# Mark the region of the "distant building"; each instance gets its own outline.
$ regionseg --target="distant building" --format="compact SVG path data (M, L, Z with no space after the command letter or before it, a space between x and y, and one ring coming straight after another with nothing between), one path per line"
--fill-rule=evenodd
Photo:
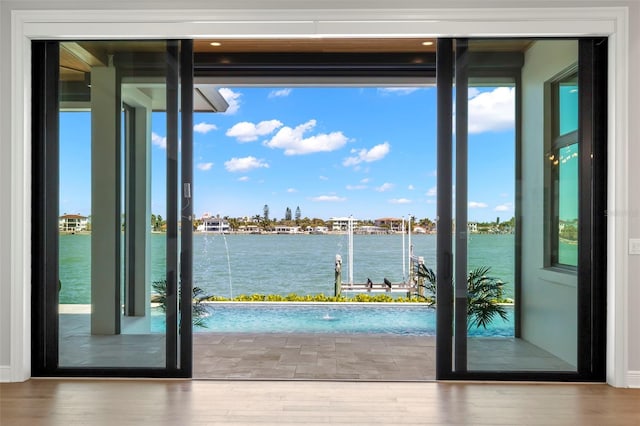
M275 227L275 232L278 234L296 234L301 232L299 226L283 226L279 225Z
M230 224L227 220L222 218L206 217L201 218L201 224L197 227L197 231L205 232L230 233Z
M388 229L381 227L377 226L365 225L357 228L355 231L356 234L363 234L367 235L372 234L385 234L389 232Z
M349 221L353 221L354 229L358 225L358 221L352 218L348 217L333 217L329 219L331 226L331 230L334 231L344 231L344 232L348 231Z
M80 215L66 214L59 217L59 231L66 232L76 232L83 231L87 230L88 221L88 217L82 216Z
M475 222L469 222L467 225L469 234L470 233L478 233L478 224Z
M399 218L379 218L374 221L374 225L378 227L382 227L387 229L390 231L402 231L402 225L403 219Z
M260 228L256 225L243 225L238 228L238 232L242 233L255 234L259 234L260 232Z
M309 233L307 234L321 235L328 234L329 232L329 227L327 226L312 226L310 225L304 228L304 232Z

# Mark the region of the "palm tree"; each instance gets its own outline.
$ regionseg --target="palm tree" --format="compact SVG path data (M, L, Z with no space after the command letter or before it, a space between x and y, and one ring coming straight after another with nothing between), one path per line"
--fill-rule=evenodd
M203 290L199 287L195 286L192 289L192 322L194 326L205 328L207 327L206 322L206 318L208 315L208 311L206 307L202 302L211 297L211 295L205 295ZM162 312L166 312L167 304L167 284L166 280L152 282L152 286L155 293L153 301L159 304L159 307Z
M488 324L492 322L496 315L500 316L503 320L507 321L507 313L504 307L498 303L502 296L503 282L497 278L488 276L490 268L485 266L474 269L469 272L467 283L468 287L468 297L467 314L470 319L468 322L468 328L478 327L482 326L485 330Z
M506 309L498 303L502 296L504 282L497 278L489 276L490 267L483 266L474 269L469 272L467 280L467 304L468 330L477 327L483 327L485 330L489 324L493 321L496 315L506 321L508 319ZM422 279L423 283L419 285L429 292L430 296L422 296L432 305L436 305L436 276L433 270L421 264L417 270L417 276Z

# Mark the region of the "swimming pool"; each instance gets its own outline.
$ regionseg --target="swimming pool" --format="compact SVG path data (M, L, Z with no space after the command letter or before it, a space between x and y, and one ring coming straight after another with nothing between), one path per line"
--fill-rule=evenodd
M194 327L194 332L265 333L306 333L383 334L421 336L436 336L436 318L435 309L422 304L336 303L304 303L252 302L250 303L208 303L209 314L206 319L206 328ZM513 337L513 309L508 307L508 322L499 318L486 329L469 329L469 336L492 336ZM154 321L154 331L162 332L164 327L163 315Z

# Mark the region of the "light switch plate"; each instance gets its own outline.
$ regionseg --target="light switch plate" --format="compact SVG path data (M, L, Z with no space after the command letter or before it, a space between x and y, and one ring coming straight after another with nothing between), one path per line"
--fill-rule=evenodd
M629 254L632 255L640 255L640 239L635 238L631 238L630 240L629 238Z

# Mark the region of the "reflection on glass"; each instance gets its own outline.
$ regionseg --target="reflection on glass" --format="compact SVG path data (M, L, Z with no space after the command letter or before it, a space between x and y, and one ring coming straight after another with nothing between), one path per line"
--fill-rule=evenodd
M574 58L577 62L577 42L569 40L522 41L522 47L513 40L470 40L468 49L477 54L468 58L489 62L489 52L508 51L515 56L521 55L523 65L518 71L521 78L521 90L516 90L516 82L506 77L473 76L473 61L470 66L468 109L467 214L468 218L467 273L471 277L484 266L480 280L485 280L486 290L484 294L468 291L469 308L466 350L468 371L575 371L577 355L577 299L575 275L565 270L544 270L548 263L575 265L577 258L578 156L577 132L578 126L578 97ZM479 326L475 311L494 310L493 317L486 327ZM548 262L546 254L554 244L556 261ZM519 101L522 106L521 122L516 119L516 106ZM545 204L545 197L555 191L554 201ZM454 350L465 345L456 335ZM558 75L571 77L555 81ZM476 65L489 66L483 62Z
M166 367L164 318L152 289L152 281L163 279L165 259L164 252L156 248L151 233L151 204L164 205L164 190L152 191L151 171L160 180L165 173L165 151L152 144L152 112L164 103L164 81L157 71L164 68L165 42L60 42L59 160L60 164L59 189L60 198L59 239L59 366L67 367ZM132 54L140 50L149 54L133 61Z
M563 81L558 84L558 88L559 136L565 135L578 130L578 95L577 78L575 75L566 81Z
M578 221L578 144L573 144L566 147L560 148L558 152L557 164L558 172L558 234L558 263L564 265L577 266Z

